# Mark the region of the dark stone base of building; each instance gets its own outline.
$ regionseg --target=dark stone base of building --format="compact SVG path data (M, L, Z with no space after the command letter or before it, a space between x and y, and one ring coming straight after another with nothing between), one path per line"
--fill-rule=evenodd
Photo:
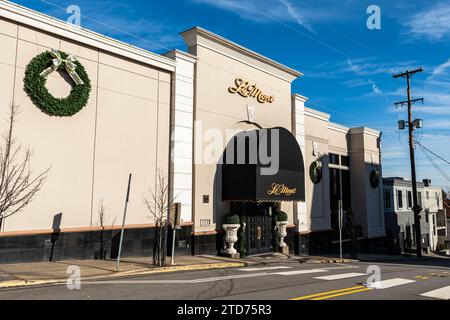
M45 234L0 237L0 263L17 263L59 261L74 259L95 259L101 256L107 259L113 259L117 257L120 235L120 230L107 230L102 233L98 231L51 233ZM176 231L175 255L220 255L225 247L224 240L224 231L220 230L215 233L195 235L192 234L192 226L183 226L181 230ZM289 253L303 256L337 254L339 250L339 244L331 241L331 231L303 234L296 233L294 227L289 227L285 241L289 248ZM145 256L151 259L153 255L155 242L155 228L134 228L125 230L122 251L122 257L133 256ZM387 238L379 238L377 239L366 239L358 240L358 253L387 253ZM167 240L167 254L171 256L172 238L172 230L169 230ZM343 242L343 251L346 255L351 252L351 241ZM100 254L101 240L103 236L104 255ZM234 246L238 249L238 243Z
M31 235L0 237L0 263L13 263L36 262L57 261L73 259L93 259L99 257L99 250L101 246L101 239L103 236L104 257L112 259L117 257L120 235L120 230L105 230L102 237L101 231L72 232L54 233ZM133 256L147 256L152 259L155 242L155 228L134 228L132 229L125 229L122 250L122 257ZM175 251L176 255L191 255L191 240L192 226L183 226L181 230L177 230L176 238ZM172 233L169 229L167 242L168 244L167 248L169 256L171 253Z
M295 233L295 254L303 256L314 255L335 255L339 253L339 241L333 241L332 231L325 231L323 232L319 232L304 234ZM358 238L356 248L356 253L390 254L395 252L390 252L386 237L381 238L365 239ZM343 242L343 254L347 255L352 253L353 247L352 241L347 240Z

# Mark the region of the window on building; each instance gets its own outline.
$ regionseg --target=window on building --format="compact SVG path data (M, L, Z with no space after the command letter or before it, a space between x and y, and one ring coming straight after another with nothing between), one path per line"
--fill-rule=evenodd
M426 191L426 199L429 200L429 193L430 192Z
M338 217L339 201L343 200L342 201L342 208L344 212L348 212L351 205L351 196L350 171L348 170L333 168L329 168L330 190L330 198L331 220L331 224L333 229L338 228Z
M351 205L351 188L350 171L348 170L341 170L342 188L342 190L343 210L348 211Z
M330 168L330 208L333 212L338 210L338 205L340 199L341 201L341 192L340 169Z
M397 205L398 209L403 209L403 200L402 196L403 198L402 190L398 190L397 193Z
M385 208L387 209L391 209L391 191L389 189L385 189L384 192Z
M439 193L436 192L435 195L436 199L436 203L439 209Z
M422 206L422 193L420 192L418 192L418 197L417 195L418 199L418 204L421 208Z
M329 163L335 165L339 165L340 163L339 159L339 155L337 154L330 153L329 156Z
M436 222L434 213L432 217L433 223L433 233L435 237L436 235Z
M341 165L344 166L349 167L350 165L350 158L347 156L341 156Z
M407 202L408 208L412 208L412 193L411 191L407 191Z

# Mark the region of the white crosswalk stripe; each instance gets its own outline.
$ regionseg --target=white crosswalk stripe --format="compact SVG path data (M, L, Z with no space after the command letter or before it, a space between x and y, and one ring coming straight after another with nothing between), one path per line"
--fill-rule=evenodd
M398 278L392 278L394 279L390 279L371 283L366 284L367 288L378 289L385 289L393 287L412 283L416 282L417 281L413 280Z
M246 268L236 269L240 271L251 272L258 271L271 270L288 269L292 269L292 267L286 266L267 266L269 267L251 268Z
M336 280L349 278L363 276L367 276L367 274L365 273L345 273L343 274L339 274L324 276L318 277L314 277L314 279L325 280Z
M447 286L445 287L431 291L421 294L421 296L423 296L433 298L446 300L450 300L450 286Z
M294 275L306 274L315 273L328 272L328 270L324 269L310 269L308 270L297 270L281 272L272 273L270 274L277 275L289 276Z

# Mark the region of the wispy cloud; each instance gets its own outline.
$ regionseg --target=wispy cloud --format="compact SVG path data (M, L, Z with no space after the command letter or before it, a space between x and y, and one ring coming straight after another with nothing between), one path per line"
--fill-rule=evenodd
M413 39L425 39L429 41L441 41L447 39L450 35L450 25L449 21L450 13L450 4L446 3L430 8L418 13L416 13L409 17L406 17L403 24L406 29L405 33L409 35Z
M280 0L280 4L281 3L286 7L287 11L290 15L298 24L302 26L306 29L313 33L315 33L315 32L311 26L306 20L303 15L300 14L297 8L292 5L288 0Z
M414 67L417 63L417 61L411 60L406 61L390 62L383 62L375 61L376 58L361 58L357 59L347 59L346 63L341 64L340 68L337 69L337 72L350 72L360 76L367 76L383 74L393 74L406 69Z
M448 73L446 72L450 67L450 59L449 59L445 62L435 67L428 78L428 80L432 80L442 76L448 76ZM449 19L449 23L450 25L450 21Z
M424 107L420 108L420 112L424 114L437 115L450 115L450 105L446 107L441 107L437 106L433 107Z
M373 93L376 95L381 95L383 94L381 90L379 88L375 83L374 81L370 79L369 82L371 84Z
M304 16L309 16L310 10L307 15L306 13L301 13L301 9L288 0L249 0L245 1L239 0L191 0L191 2L198 4L208 5L237 14L239 16L243 19L261 23L273 22L273 20L279 20L283 22L292 22L301 26L305 29L313 33L314 33L314 29Z
M177 45L182 43L182 39L178 36L177 32L179 28L168 25L158 19L152 19L148 17L139 17L137 8L132 3L120 2L109 0L103 0L100 11L96 1L78 0L77 4L81 9L81 26L83 27L119 40L153 51L168 51ZM49 6L42 12L63 20L67 17L66 8L52 2L43 2Z

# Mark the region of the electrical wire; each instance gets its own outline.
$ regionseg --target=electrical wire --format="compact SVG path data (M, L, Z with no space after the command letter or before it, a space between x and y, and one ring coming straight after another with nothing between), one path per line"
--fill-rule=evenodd
M430 153L444 162L450 165L450 161L448 161L435 153L426 147L421 144L421 143L416 141L417 144L424 149Z

